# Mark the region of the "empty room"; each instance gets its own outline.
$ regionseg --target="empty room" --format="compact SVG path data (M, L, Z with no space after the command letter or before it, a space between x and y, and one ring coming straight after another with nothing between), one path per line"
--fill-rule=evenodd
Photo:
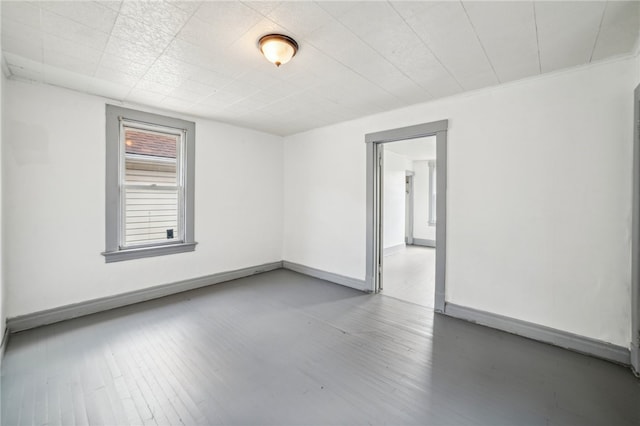
M636 1L32 1L0 1L0 107L0 424L23 425L640 425L640 2Z

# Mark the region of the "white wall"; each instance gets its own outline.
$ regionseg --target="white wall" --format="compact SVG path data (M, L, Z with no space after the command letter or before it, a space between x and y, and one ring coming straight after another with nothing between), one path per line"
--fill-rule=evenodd
M414 238L436 241L436 237L435 226L429 225L429 179L430 181L428 161L413 161L414 174L414 226Z
M408 160L403 156L385 149L384 155L383 172L383 249L404 245L405 241L405 179Z
M198 245L195 252L106 264L103 256L105 237L105 99L44 85L30 84L9 80L4 90L9 108L4 109L5 131L3 165L5 184L4 203L5 237L5 264L9 303L7 313L9 317L195 277L281 260L282 238L282 138L206 120L182 117L196 121L195 236Z
M630 343L630 214L632 91L638 79L634 59L623 59L570 70L372 116L287 137L284 142L284 208L285 212L284 259L358 279L365 279L365 133L449 118L448 171L446 301L548 326L624 346Z

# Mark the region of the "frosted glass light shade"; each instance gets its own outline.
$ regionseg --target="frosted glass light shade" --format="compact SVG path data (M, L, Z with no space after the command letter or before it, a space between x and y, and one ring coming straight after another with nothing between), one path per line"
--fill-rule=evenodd
M262 37L259 41L260 49L265 58L276 65L277 67L290 61L292 57L296 54L298 47L297 43L291 38L287 36L278 34L270 34Z

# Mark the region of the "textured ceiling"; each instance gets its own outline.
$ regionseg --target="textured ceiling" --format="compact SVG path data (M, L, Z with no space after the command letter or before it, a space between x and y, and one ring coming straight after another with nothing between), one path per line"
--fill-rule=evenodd
M218 120L281 135L285 135L404 106L632 52L640 30L640 2L597 1L585 2L457 2L194 2L126 1L26 2L2 1L2 48L9 72L13 77L43 82L115 99ZM294 36L301 48L291 62L277 69L260 55L256 40L271 31Z

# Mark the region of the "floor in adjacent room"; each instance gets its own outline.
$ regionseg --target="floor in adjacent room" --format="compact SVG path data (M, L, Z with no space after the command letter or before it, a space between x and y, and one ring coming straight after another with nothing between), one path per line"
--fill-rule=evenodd
M433 308L434 304L435 278L435 248L411 245L403 249L383 257L383 294L389 296L428 307Z
M382 295L367 294L285 270L279 270L11 335L2 367L2 425L8 425L243 424L325 424L547 425L554 424L595 425L640 425L640 381L625 367L433 313L431 309Z

